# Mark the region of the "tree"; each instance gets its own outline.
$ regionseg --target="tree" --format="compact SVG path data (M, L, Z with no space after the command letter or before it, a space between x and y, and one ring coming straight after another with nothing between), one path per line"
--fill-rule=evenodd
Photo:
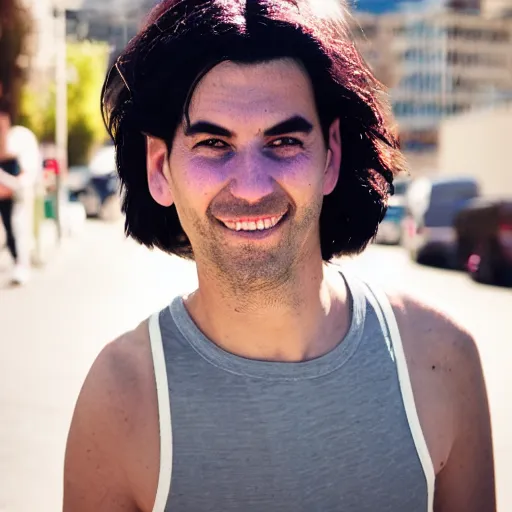
M23 5L21 0L0 0L0 96L8 97L12 106L12 114L15 119L18 113L21 91L27 77L29 54L29 37L32 25L28 11Z
M95 146L104 142L107 136L101 115L100 104L100 95L108 64L109 46L103 43L86 41L82 42L69 42L67 46L67 61L69 73L68 94L68 162L70 166L87 164L91 151ZM55 137L56 102L54 82L45 95L29 86L24 88L21 104L21 124L31 129L42 142L53 142Z

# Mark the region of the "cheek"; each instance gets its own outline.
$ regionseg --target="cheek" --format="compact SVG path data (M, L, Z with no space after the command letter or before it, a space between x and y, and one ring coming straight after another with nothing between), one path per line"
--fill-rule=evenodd
M182 181L187 189L187 193L194 196L191 200L202 205L205 211L211 201L229 182L231 174L223 163L204 158L196 157L189 161L182 169Z
M202 211L206 211L211 201L226 184L228 177L228 173L222 164L198 157L190 159L181 159L177 158L172 160L170 168L172 185L175 192L175 197L178 207Z
M308 154L304 153L285 162L282 162L276 166L274 174L276 181L293 194L301 195L307 197L315 196L321 193L323 184L324 164L317 158L315 158Z
M209 188L213 188L229 181L230 177L233 173L232 167L227 158L215 159L200 157L193 157L186 162L183 166L183 171L184 177L191 186L196 186Z

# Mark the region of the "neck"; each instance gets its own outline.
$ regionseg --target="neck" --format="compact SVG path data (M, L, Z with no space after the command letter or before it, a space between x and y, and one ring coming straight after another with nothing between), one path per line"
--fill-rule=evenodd
M348 330L350 318L346 289L342 278L337 271L323 264L320 254L287 274L287 278L249 291L245 289L237 293L226 288L221 278L202 271L198 263L199 289L186 299L187 309L198 326L210 340L225 350L239 356L251 359L270 361L297 362L317 358L332 350L341 340Z

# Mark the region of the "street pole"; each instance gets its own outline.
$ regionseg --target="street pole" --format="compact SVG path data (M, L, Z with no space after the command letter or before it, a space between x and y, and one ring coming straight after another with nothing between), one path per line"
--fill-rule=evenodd
M56 74L55 78L56 82L56 145L58 154L59 168L56 177L56 196L55 211L58 239L60 243L62 236L62 213L63 179L63 173L67 174L68 127L67 124L67 67L66 28L66 15L65 8L57 6L55 10L56 40Z

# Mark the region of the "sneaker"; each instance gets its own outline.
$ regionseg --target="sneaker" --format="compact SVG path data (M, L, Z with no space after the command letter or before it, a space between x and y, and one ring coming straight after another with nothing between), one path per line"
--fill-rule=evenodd
M14 269L11 279L11 284L20 286L25 284L29 281L30 277L30 268L28 267L17 264Z

